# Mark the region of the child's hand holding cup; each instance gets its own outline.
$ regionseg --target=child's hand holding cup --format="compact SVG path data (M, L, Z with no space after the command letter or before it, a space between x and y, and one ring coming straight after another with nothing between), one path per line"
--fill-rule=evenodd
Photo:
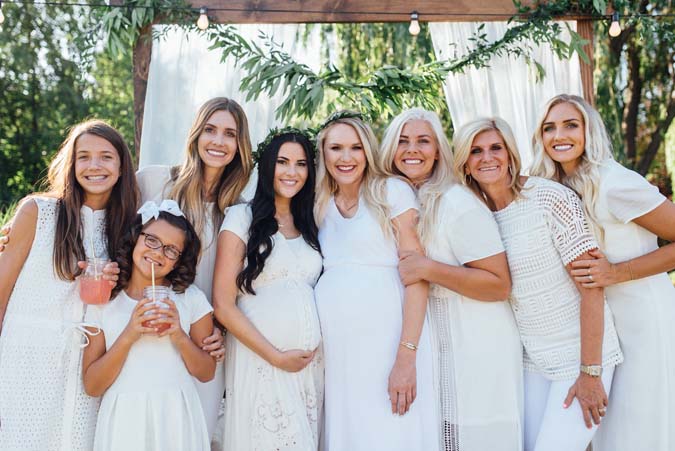
M154 309L145 314L156 314L158 309L168 309L169 305L164 301L170 299L170 288L163 285L155 285L151 286L144 287L143 294L144 298L151 300L154 307ZM141 324L145 327L151 327L157 329L157 332L160 334L169 328L171 324L164 322L156 322L147 320Z

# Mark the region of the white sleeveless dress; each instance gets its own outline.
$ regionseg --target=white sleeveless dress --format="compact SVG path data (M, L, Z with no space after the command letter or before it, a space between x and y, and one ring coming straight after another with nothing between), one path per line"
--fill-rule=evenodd
M0 338L0 451L89 451L92 446L99 399L90 397L84 392L81 373L81 347L85 341L80 324L84 319L85 305L80 301L77 282L63 281L56 276L53 265L57 199L34 197L38 212L35 237L31 249L17 280L8 303ZM93 211L87 207L82 207L81 212L83 238L88 259L92 257L89 242L93 240L96 257L107 258L105 235L105 210Z
M431 284L429 297L428 316L434 352L434 362L438 367L439 392L441 415L441 449L445 451L522 451L523 381L522 346L518 329L508 300L492 302L478 301L459 294L439 285ZM499 230L491 212L471 191L460 185L453 185L439 200L437 226L432 232L426 247L428 257L444 264L459 266L504 252Z
M404 288L398 274L398 252L394 238L386 238L379 224L361 197L355 217L343 218L332 198L320 228L319 237L324 257L324 272L315 289L318 310L323 337L325 364L325 429L322 441L325 451L435 451L439 449L438 403L434 387L431 341L427 324L423 329L417 353L417 398L404 416L392 414L388 391L388 379L399 347L403 313ZM418 210L414 192L404 181L390 178L387 182L387 196L391 219L411 209Z
M635 450L668 451L675 450L675 288L666 273L656 275L607 287L605 293L612 312L625 360L615 371L606 415L593 441L594 451L631 451ZM601 168L598 200L595 206L595 212L604 231L601 248L610 262L622 262L644 255L658 248L657 236L631 221L650 212L667 200L657 189L638 174L625 168L611 159Z
M114 382L103 395L96 427L94 451L207 451L211 450L204 416L195 386L180 354L169 336L159 337L148 335L140 338L131 348L120 372ZM105 335L106 349L110 349L127 325L137 301L122 292L107 304L100 306L91 306L86 315L88 323L98 324ZM170 291L170 297L175 303L179 313L181 327L188 335L191 325L213 311L201 290L191 284L183 294Z
M296 451L316 451L318 447L323 399L323 361L320 347L311 363L301 371L293 373L274 367L228 333L226 337L226 366L225 428L222 448L227 451L269 451L273 450ZM280 232L272 237L273 247L262 272L252 283L257 295L240 293L237 299L238 307L264 337L280 350L298 349L313 350L321 344L321 332L315 304L313 288L320 274L322 265L321 255L309 246L302 237L288 240ZM252 212L247 204L229 207L220 231L230 231L247 243Z

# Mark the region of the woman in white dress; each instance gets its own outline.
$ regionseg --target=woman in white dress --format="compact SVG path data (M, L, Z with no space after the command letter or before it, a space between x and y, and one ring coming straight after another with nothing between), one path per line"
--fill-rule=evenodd
M133 171L133 162L123 138L115 129L102 121L92 120L74 126L48 169L49 192L28 197L22 203L14 219L13 244L0 254L0 394L0 448L4 451L90 451L93 441L99 399L86 395L82 386L80 358L84 338L81 334L85 308L79 297L77 284L74 280L80 273L76 262L91 258L105 259L114 252L134 218L138 193Z
M205 102L198 111L188 135L185 161L179 166L148 166L138 171L137 176L142 202L152 200L159 204L164 198L176 200L187 217L195 227L202 243L202 248L195 281L195 285L203 291L210 303L217 246L217 235L227 207L242 201L242 193L248 182L253 166L247 117L241 106L229 98L217 97ZM218 364L215 377L208 383L196 382L207 421L209 435L213 436L224 391L225 377L223 364ZM220 362L223 358L222 330L216 328L213 335L205 340L203 348Z
M288 128L273 131L258 149L259 175L256 193L251 203L229 207L219 235L213 294L217 318L228 330L226 341L226 384L224 450L270 450L317 451L323 398L323 367L320 349L321 333L315 305L313 288L320 274L322 265L316 225L313 215L315 173L313 143L301 130Z
M606 408L614 367L623 360L612 318L601 288L587 288L575 282L570 273L572 262L587 259L590 251L597 248L597 243L589 230L579 198L569 189L557 183L541 178L520 176L520 161L512 132L507 123L498 118L485 118L472 121L459 128L455 135L455 174L493 211L505 246L512 278L511 303L524 347L525 449L539 451L584 451L595 433Z
M533 173L564 183L579 194L602 252L595 252L588 258L574 264L576 280L588 287L604 287L626 361L616 369L607 411L602 427L592 442L594 450L613 451L644 449L664 451L675 449L675 316L675 290L666 272L675 269L675 243L658 248L657 236L670 241L675 241L675 206L641 176L623 167L612 158L611 145L600 115L585 101L577 96L559 95L550 100L546 106L534 134L535 154Z
M208 353L200 349L200 344L213 330L212 308L201 291L193 285L200 245L196 232L173 200L165 200L159 206L151 201L144 204L114 256L120 267L119 281L113 292L113 298L107 304L90 306L86 315L87 323L98 327L89 329L92 336L82 358L84 388L92 396L102 396L96 427L93 451L161 451L174 450L207 451L211 450L204 416L193 380L207 381L213 377L216 363ZM163 296L151 299L147 292L147 287L163 291Z
M323 339L326 385L323 448L328 451L370 451L374 450L403 451L438 451L438 412L432 374L431 342L425 320L428 289L425 281L403 287L397 271L399 252L422 251L416 232L417 204L413 190L404 181L385 177L374 160L378 145L371 129L356 113L341 112L331 116L318 135L319 154L316 214L325 269L315 289Z
M438 116L430 111L417 108L405 111L394 118L385 132L378 160L388 176L403 176L416 188L421 207L419 233L427 253L406 253L398 265L404 285L424 280L430 283L428 313L437 375L440 404L440 448L445 451L522 451L522 344L508 300L511 286L508 264L497 225L489 209L467 188L457 183L452 171L452 153Z

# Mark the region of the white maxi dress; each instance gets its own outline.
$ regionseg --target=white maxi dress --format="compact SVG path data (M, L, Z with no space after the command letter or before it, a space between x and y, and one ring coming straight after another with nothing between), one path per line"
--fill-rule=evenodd
M666 273L656 275L607 287L605 291L625 358L624 363L616 368L606 415L593 441L593 451L631 451L635 450L666 451L675 450L675 289ZM604 231L604 239L600 239L601 248L610 262L618 263L644 255L658 248L657 236L631 221L650 212L667 200L657 189L638 174L625 168L611 159L600 170L599 196L594 210Z
M398 252L394 239L385 236L378 222L361 197L357 211L352 218L343 218L332 198L320 227L319 237L324 257L324 272L315 289L323 337L325 364L325 418L323 448L327 451L435 451L439 449L438 430L438 405L434 387L431 343L427 324L423 329L417 353L417 397L408 413L400 417L392 413L388 392L388 378L394 364L400 341L404 292L398 273ZM391 219L411 209L418 209L414 193L406 183L397 179L388 179L387 196Z
M85 313L85 305L80 301L77 282L59 280L54 271L53 256L58 201L52 198L32 197L38 208L35 237L31 249L11 294L4 318L0 343L0 451L89 451L93 443L99 399L88 396L83 389L81 360L84 330L81 326ZM80 211L84 244L93 242L97 258L107 258L104 210L94 211L84 205ZM84 245L86 256L92 258L90 245Z
M439 285L431 284L430 289L428 315L434 354L434 362L438 367L441 438L441 450L446 451L522 451L523 382L522 346L518 329L508 300L492 302L478 301L459 294ZM426 246L427 256L435 261L454 266L459 266L504 252L498 226L491 212L471 191L460 185L453 185L439 200L437 224Z
M120 372L114 382L103 395L97 421L93 451L207 451L211 449L204 416L194 383L179 352L168 335L163 337L147 335L140 338L131 348ZM86 313L87 322L98 325L105 335L106 349L110 349L126 327L137 302L122 291L107 304L100 306L91 306ZM180 318L180 326L188 335L191 325L212 312L212 308L201 291L193 284L183 293L170 292L171 300L175 302Z
M321 255L307 244L302 236L288 240L278 231L273 237L273 250L266 260L262 273L252 282L256 294L240 293L237 299L238 307L264 337L278 349L283 351L292 349L313 350L318 349L313 359L303 370L293 373L274 367L239 341L229 332L226 337L226 389L223 449L227 451L316 451L318 446L323 400L323 364L321 348L321 332L315 304L313 288L320 274L322 265ZM234 233L246 244L251 220L251 211L249 205L241 204L229 208L220 230Z

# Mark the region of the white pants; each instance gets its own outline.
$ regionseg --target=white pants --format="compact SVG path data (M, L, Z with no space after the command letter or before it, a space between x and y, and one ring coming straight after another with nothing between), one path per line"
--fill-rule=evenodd
M576 397L567 409L563 408L563 403L568 393L569 389L574 383L576 379L552 381L538 373L525 371L524 376L525 402L525 421L524 425L525 439L525 451L585 451L597 429L597 424L590 429L586 427L580 405ZM614 366L603 369L602 382L608 397L614 370ZM612 409L610 404L607 408Z

